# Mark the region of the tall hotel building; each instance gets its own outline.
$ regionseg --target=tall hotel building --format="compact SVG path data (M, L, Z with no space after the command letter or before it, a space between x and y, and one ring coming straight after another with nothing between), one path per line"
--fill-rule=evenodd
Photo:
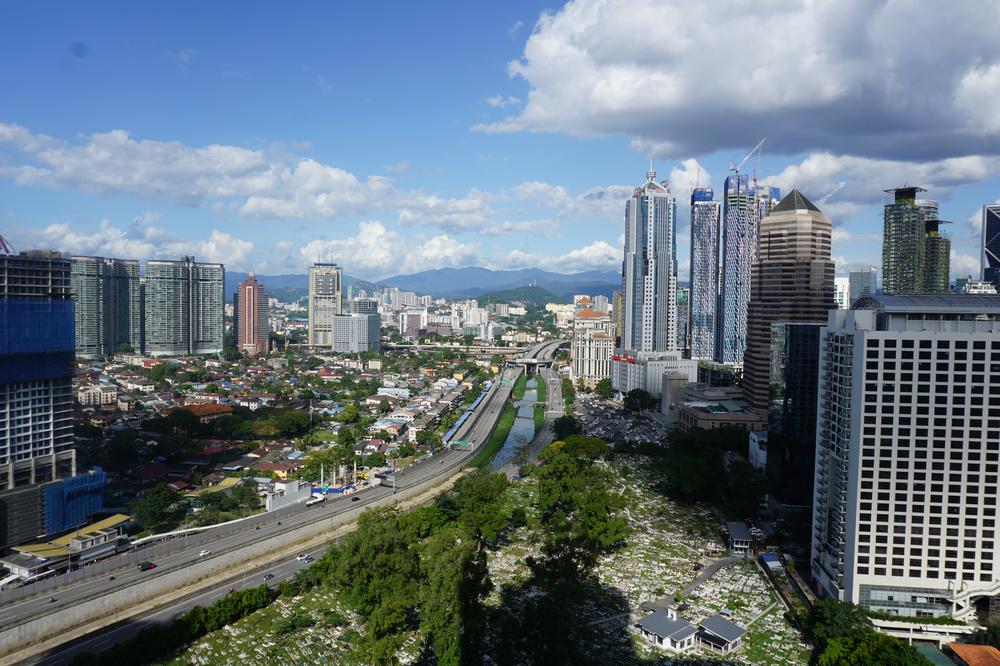
M983 206L982 237L981 281L991 283L1000 291L1000 204Z
M127 345L136 353L142 349L142 322L139 261L87 256L74 256L71 260L70 288L75 305L75 329L76 353L77 357L92 358L109 356L118 351L121 345Z
M233 340L237 351L253 355L267 353L270 331L268 295L262 284L257 281L251 272L246 279L239 285L233 299L234 307L234 323Z
M998 478L1000 463L1000 297L993 295L881 295L860 299L851 310L832 310L820 337L820 368L811 560L812 577L822 593L872 610L915 617L949 616L959 619L974 619L978 610L996 616L1000 569L997 533Z
M715 360L722 363L742 364L746 348L747 326L747 315L750 293L750 281L751 267L756 257L758 244L758 233L760 222L781 195L777 188L755 185L751 186L747 175L736 175L727 177L724 188L723 231L723 265L720 283L715 348Z
M708 188L697 188L691 194L691 237L689 317L691 359L709 360L714 359L719 279L719 242L720 202L713 201L714 195L713 190Z
M677 274L675 240L676 200L665 184L655 182L656 172L651 169L646 174L647 182L636 189L627 204L622 287L623 301L623 326L621 347L626 350L640 352L675 350L677 346L677 323L676 300Z
M586 307L574 314L571 346L571 380L582 381L584 385L593 389L600 380L610 378L614 342L612 318L609 314Z
M151 260L147 263L143 291L145 341L144 352L153 356L204 354L214 354L222 352L224 333L224 265L216 263L198 263L190 256L177 261Z
M341 267L334 263L317 263L309 268L308 319L308 345L330 348L334 341L334 317L343 312L342 306L343 276Z

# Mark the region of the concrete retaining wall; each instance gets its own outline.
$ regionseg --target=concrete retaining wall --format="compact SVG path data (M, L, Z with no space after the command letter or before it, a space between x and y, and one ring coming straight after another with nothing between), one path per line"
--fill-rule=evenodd
M212 583L204 584L193 590L189 588L214 578L216 584L233 577L248 566L258 567L256 560L302 548L307 541L314 541L353 523L366 507L359 507L271 537L262 542L217 555L179 570L160 572L126 587L0 631L0 664L12 664L28 657L24 650L58 636L61 643L105 625L133 616L185 596ZM450 479L436 479L436 483L402 490L392 497L393 503L399 503L426 493L432 487L446 483ZM103 620L103 625L87 626Z

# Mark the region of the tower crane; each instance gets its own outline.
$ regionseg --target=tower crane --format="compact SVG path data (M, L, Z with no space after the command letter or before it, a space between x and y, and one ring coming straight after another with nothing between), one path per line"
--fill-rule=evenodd
M758 178L758 173L760 156L760 152L762 147L766 141L766 136L738 163L730 162L729 170L735 172L737 176L739 176L740 170L748 159L756 153L757 157L756 165L754 171L754 185L756 186Z
M4 237L0 234L0 254L14 254L14 249Z

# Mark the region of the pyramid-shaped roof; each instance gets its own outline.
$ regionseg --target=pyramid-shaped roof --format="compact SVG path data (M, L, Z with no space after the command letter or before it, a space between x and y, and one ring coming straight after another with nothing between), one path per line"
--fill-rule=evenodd
M770 211L771 213L800 210L809 210L821 212L809 199L796 189L793 189Z

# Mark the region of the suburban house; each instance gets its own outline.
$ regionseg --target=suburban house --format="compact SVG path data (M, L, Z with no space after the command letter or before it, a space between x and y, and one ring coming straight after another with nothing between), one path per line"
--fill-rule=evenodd
M678 619L675 608L669 608L665 610L659 610L641 619L637 624L643 636L653 644L675 652L687 652L694 646L697 629L687 621Z
M748 526L743 522L727 522L728 542L728 547L730 551L740 554L745 553L749 550L752 538Z

